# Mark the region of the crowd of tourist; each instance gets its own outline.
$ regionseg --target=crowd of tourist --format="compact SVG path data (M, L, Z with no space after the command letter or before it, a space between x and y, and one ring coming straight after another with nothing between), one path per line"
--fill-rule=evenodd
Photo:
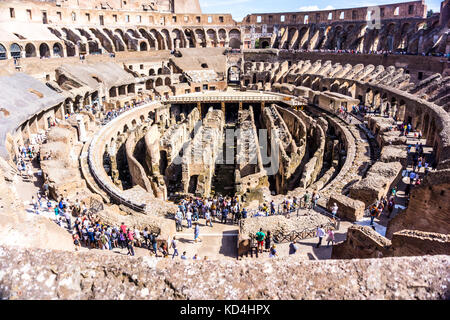
M233 197L217 195L213 197L205 198L201 198L187 197L178 202L178 209L175 215L176 231L183 231L183 221L186 221L186 228L192 228L193 222L197 222L200 218L205 219L206 226L213 227L213 222L219 222L225 224L239 224L242 219L263 216L268 216L281 214L288 215L298 209L315 209L320 196L316 191L310 193L307 189L302 197L291 196L287 196L280 204L276 204L274 200L258 206L257 210L248 211L242 206L238 196ZM336 217L337 207L333 217Z

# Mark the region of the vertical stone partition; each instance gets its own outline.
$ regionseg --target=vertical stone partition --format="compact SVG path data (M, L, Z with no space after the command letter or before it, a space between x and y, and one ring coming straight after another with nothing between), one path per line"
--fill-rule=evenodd
M202 125L196 130L195 134L184 153L182 161L182 178L183 192L204 196L209 196L211 189L211 181L214 174L215 163L222 143L222 135L224 124L224 113L220 110L213 110L211 107L202 122Z

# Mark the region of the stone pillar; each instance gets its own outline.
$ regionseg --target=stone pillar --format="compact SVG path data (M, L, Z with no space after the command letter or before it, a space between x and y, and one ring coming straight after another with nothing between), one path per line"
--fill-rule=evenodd
M264 109L265 105L265 101L262 101L261 104L261 109Z
M69 113L72 114L74 113L73 102L69 100L66 104L66 108L67 108Z
M225 115L226 107L225 106L225 102L222 101L221 104L221 108L223 115Z
M82 108L81 103L81 99L75 102L75 108L73 108L79 112Z
M241 101L239 101L239 111L242 111L243 107L243 102Z
M202 107L201 102L197 102L197 108L200 114L200 118L201 118L202 112Z
M79 141L83 142L87 141L86 132L85 126L84 125L83 116L81 115L77 115L76 119L77 121L78 127Z
M57 107L57 109L55 113L55 118L57 118L61 120L64 120L65 116L65 109L63 104L61 104L61 105ZM60 117L57 117L57 115L59 112Z

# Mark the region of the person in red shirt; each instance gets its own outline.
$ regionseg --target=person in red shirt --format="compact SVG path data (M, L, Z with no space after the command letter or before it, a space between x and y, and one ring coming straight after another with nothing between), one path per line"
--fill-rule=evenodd
M135 255L133 245L134 240L133 233L131 230L127 229L127 242L128 254L132 256L134 256Z
M123 222L122 221L120 228L121 229L123 233L127 234L127 228Z

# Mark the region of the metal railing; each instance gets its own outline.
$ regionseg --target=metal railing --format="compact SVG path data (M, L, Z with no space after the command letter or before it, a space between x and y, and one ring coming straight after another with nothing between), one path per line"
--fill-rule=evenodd
M92 176L96 182L116 203L123 204L132 209L139 212L144 212L146 208L146 204L137 204L130 200L125 198L119 194L119 190L115 190L110 186L104 183L101 178L97 174L95 168L96 168L95 163L93 152L93 148L96 146L98 139L102 136L104 131L108 128L108 125L117 122L124 117L128 115L128 111L130 111L147 107L153 104L157 104L157 101L153 101L137 107L136 107L126 111L110 121L107 125L103 126L95 135L92 139L88 149L88 153L87 160L90 172Z
M288 210L281 209L280 211L281 204L278 204L275 213L271 214L270 211L265 214L259 214L262 210L253 209L247 212L247 218L262 217L266 217L279 215L288 216L286 217L294 216L299 217L300 210L308 209L309 210L313 210L317 213L321 214L333 220L335 229L339 231L340 227L341 219L338 217L333 215L318 205L313 208L307 208L297 207L291 208Z
M181 102L226 102L235 101L239 102L254 101L275 102L282 101L281 97L272 96L264 95L260 95L256 96L256 95L241 96L237 95L233 96L223 96L219 95L215 96L202 95L200 96L179 96L171 97L165 98L167 97L161 97L160 101L168 103Z

